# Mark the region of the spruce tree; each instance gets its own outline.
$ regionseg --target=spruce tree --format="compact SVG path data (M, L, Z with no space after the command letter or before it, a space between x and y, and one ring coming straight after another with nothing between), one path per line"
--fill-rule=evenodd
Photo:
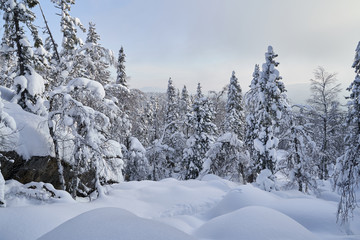
M128 87L127 80L127 78L125 70L125 59L126 55L125 55L123 47L121 47L119 51L117 66L117 76L116 83L121 85L125 87Z
M59 15L61 16L60 24L62 35L62 49L60 52L60 63L55 73L56 79L53 85L57 86L65 84L77 75L79 70L75 67L77 66L75 59L74 59L77 55L76 51L79 46L83 45L83 41L77 35L78 27L81 31L85 32L86 30L78 18L76 18L70 15L71 6L75 4L75 0L51 0L55 5L61 11Z
M176 90L173 84L173 82L171 78L170 77L168 81L167 94L166 112L165 121L165 128L166 126L165 133L165 140L166 142L168 138L169 140L173 134L178 131L178 117L179 119L178 103L176 95Z
M78 18L73 17L70 15L71 5L75 5L75 0L51 0L61 12L61 19L60 23L61 29L63 35L62 42L62 50L60 54L64 61L68 57L69 57L73 54L76 47L82 44L82 40L77 36L77 27L85 33L86 30L79 20Z
M204 157L206 153L209 149L211 144L215 141L215 136L217 129L213 121L214 112L210 101L202 93L201 86L199 82L197 89L197 91L193 105L193 115L191 121L194 132L191 137L187 141L187 148L184 149L183 166L184 170L183 177L186 179L194 179L198 177L203 168Z
M307 122L303 115L303 110L301 106L300 111L296 112L295 110L289 112L289 125L281 141L286 142L288 154L283 167L285 175L289 177L291 187L292 186L297 186L298 190L302 192L317 192L317 184L316 182L318 171L316 163L313 159L317 159L317 152L316 145L313 141L306 128ZM295 105L294 107L299 107Z
M130 137L129 141L130 143L126 159L125 172L125 180L128 181L138 181L150 179L150 174L151 176L149 162L146 156L146 150L138 140L138 139L134 137Z
M345 153L337 159L336 171L337 175L336 180L339 191L341 197L338 205L337 218L341 223L346 223L353 215L353 211L358 205L356 196L356 192L360 184L360 43L359 41L356 51L354 62L352 66L355 70L356 75L354 80L347 89L350 93L348 105L348 111L346 123L347 133L345 140Z
M239 140L244 140L244 110L242 96L242 90L235 75L234 70L230 79L230 83L228 89L228 96L226 106L226 111L225 124L227 132L234 132L237 136Z
M234 72L233 71L230 81L226 107L225 126L226 132L220 136L210 148L206 155L207 164L203 165L210 167L206 172L236 181L240 181L245 182L245 169L248 164L248 157L247 157L243 142L240 140L243 138L244 110L242 100L242 91Z
M35 65L34 54L33 50L29 41L25 35L25 26L27 27L33 37L34 47L37 48L42 47L42 42L38 35L37 27L34 25L35 15L30 9L36 5L38 1L23 1L19 2L13 1L4 1L0 1L0 9L4 12L3 16L4 22L4 28L3 47L5 43L9 47L16 49L17 63L17 75L14 79L14 83L16 91L16 99L19 105L24 109L31 112L41 114L45 114L45 108L44 110L42 95L44 91L44 80L34 69Z
M265 55L266 62L262 65L262 70L255 88L257 91L256 107L254 110L254 115L255 125L253 130L256 135L256 139L253 141L255 152L253 157L255 172L259 173L263 170L267 169L274 175L276 168L276 151L279 140L276 136L276 131L279 126L284 113L286 112L287 106L286 100L282 94L285 90L285 88L278 71L276 68L279 63L274 60L278 55L273 52L273 49L270 45Z
M100 37L96 31L95 24L91 22L89 22L89 28L87 34L86 43L98 44L98 42L100 39Z
M77 49L76 54L74 57L74 62L72 72L70 72L73 78L78 77L83 77L91 79L100 82L104 86L110 82L110 75L109 66L114 63L113 55L109 50L101 46L100 42L100 37L97 33L95 28L95 24L89 22L89 30L87 35L86 44Z
M191 131L190 121L191 117L191 101L190 96L187 89L185 85L184 86L182 90L179 105L179 115L181 123L181 128L185 138L189 138Z
M255 130L257 126L256 111L255 111L258 107L258 101L259 87L258 83L260 76L260 70L259 65L256 64L254 70L253 74L253 78L251 82L250 89L245 95L246 117L246 128L244 142L246 146L247 151L249 152L250 158L252 161L254 159L256 152L254 145L254 141L257 137ZM248 181L253 182L254 173L249 173L249 177ZM251 162L254 164L254 161Z
M161 147L166 151L166 160L162 167L168 168L169 175L165 177L170 177L178 166L181 164L182 154L186 144L184 143L186 142L183 134L180 129L179 120L179 97L176 90L174 86L171 78L169 78L167 92L167 96L165 118L165 123L164 136L161 142L164 146ZM158 142L158 150L160 146Z

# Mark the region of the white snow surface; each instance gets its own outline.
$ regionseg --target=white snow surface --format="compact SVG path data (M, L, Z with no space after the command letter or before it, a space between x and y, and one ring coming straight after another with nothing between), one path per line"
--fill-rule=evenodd
M105 97L105 91L103 87L99 82L85 78L76 78L72 80L67 84L67 91L71 91L75 88L84 88L92 92L97 98L102 99Z
M322 184L320 197L304 194L294 190L266 192L251 184L243 185L221 179L213 175L206 175L200 180L179 181L171 178L156 182L150 181L128 182L107 186L105 190L106 194L96 200L89 202L85 199L72 200L67 193L60 191L55 191L57 197L52 201L40 201L31 196L38 196L35 191L43 191L40 187L45 186L51 190L50 186L42 184L36 185L39 190L13 190L22 188L13 181L7 181L5 187L6 208L0 208L0 240L26 240L39 239L43 240L84 239L90 240L105 239L139 240L144 239L189 239L206 240L259 239L263 240L272 239L360 239L360 210L356 209L354 219L346 226L339 226L336 222L336 214L338 195L330 190L332 184ZM14 195L14 192L29 193L31 194Z
M45 91L44 80L38 73L31 68L30 67L31 74L26 74L25 76L21 75L22 76L17 76L14 80L14 85L20 85L22 89L27 89L30 95L34 96L36 95L40 95Z
M18 135L18 141L14 145L14 150L25 159L29 159L33 156L44 156L53 155L52 148L52 143L51 139L47 125L47 118L36 115L25 111L17 104L4 101L4 106L3 111L5 112L15 120L18 132L13 133Z

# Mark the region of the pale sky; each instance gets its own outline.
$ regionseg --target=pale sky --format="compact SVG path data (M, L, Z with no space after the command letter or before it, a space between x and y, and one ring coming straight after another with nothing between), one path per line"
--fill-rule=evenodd
M78 17L87 29L89 20L95 22L97 30L101 37L101 44L110 49L117 55L119 49L122 45L126 54L126 71L131 78L129 82L131 88L142 88L147 87L166 89L168 78L172 77L176 87L181 88L185 84L189 90L195 91L198 81L202 84L204 91L213 90L218 91L228 83L232 71L234 70L243 89L247 91L255 64L262 64L267 46L271 44L278 55L280 73L286 86L299 83L309 83L309 79L313 77L313 70L318 66L323 66L328 72L337 72L339 81L345 89L355 76L351 67L357 43L360 39L359 25L360 21L360 0L195 0L77 0L71 11L72 16ZM59 32L59 17L54 15L55 10L48 1L40 0L54 32Z

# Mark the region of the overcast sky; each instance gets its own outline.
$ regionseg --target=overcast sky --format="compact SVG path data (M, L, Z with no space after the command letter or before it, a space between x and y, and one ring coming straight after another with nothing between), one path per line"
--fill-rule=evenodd
M272 45L278 56L279 70L285 84L308 83L313 74L313 70L318 66L323 66L328 72L337 72L339 81L345 89L354 78L354 72L351 68L356 46L360 38L359 24L360 20L360 0L227 0L77 0L71 11L72 15L78 17L87 28L89 20L94 22L101 37L101 44L117 53L122 45L126 54L126 71L131 78L129 83L131 88L141 88L148 87L166 89L168 77L172 77L176 87L181 88L184 84L194 92L198 81L202 84L204 90L219 90L228 83L234 69L244 91L251 82L254 65L264 63L264 55L268 45ZM58 17L49 1L41 0L43 7L54 31L59 31Z

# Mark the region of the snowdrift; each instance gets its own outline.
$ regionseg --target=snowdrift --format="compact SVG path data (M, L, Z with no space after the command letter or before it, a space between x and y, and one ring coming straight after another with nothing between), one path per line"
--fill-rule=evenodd
M150 239L163 240L194 240L196 239L177 229L156 221L144 219L136 216L128 211L118 208L99 208L82 214L62 224L50 232L39 238L39 240L80 240L78 239L95 240L103 239L110 240L115 240L119 239L126 240L146 240Z
M239 210L215 218L206 223L197 230L195 234L198 238L216 239L238 240L241 235L241 239L263 240L265 239L278 240L285 240L289 239L298 240L312 240L319 239L307 229L289 217L279 212L269 208L255 206L240 208Z
M71 239L129 239L133 240L142 239L185 239L212 240L259 239L263 240L282 239L343 239L360 239L360 210L356 209L354 219L346 226L339 226L336 222L337 201L335 197L336 193L331 193L330 184L321 185L321 195L317 197L301 193L297 191L280 191L266 192L250 184L242 185L222 179L212 175L207 175L201 180L179 181L171 178L156 182L151 181L125 182L106 187L107 194L97 200L90 202L86 199L72 200L67 194L57 190L55 196L61 196L51 201L46 194L46 201L39 201L37 191L43 192L43 186L52 191L49 185L36 185L38 190L22 190L20 185L8 180L5 189L5 194L8 208L0 208L0 240Z

